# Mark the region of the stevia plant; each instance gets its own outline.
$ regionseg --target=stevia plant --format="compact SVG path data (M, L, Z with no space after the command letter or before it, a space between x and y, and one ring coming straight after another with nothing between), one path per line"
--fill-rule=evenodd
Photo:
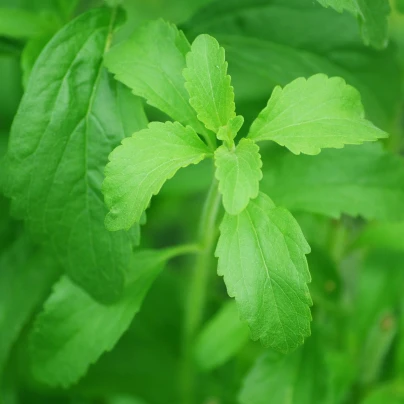
M206 0L106 1L109 8L82 1L19 0L18 5L5 0L0 9L0 155L0 189L8 198L0 198L0 402L6 404L60 403L77 404L256 404L289 403L370 404L402 401L404 359L402 286L404 174L400 120L400 56L395 46L388 46L388 1L292 0L219 0L199 9ZM393 27L400 52L401 22L396 12ZM14 64L4 68L9 58Z
M175 48L177 58L185 57L187 67L170 73L175 79L175 86L165 86L163 98L141 86L139 72L154 56L145 51L137 64L138 54L129 50L143 41L137 38L113 49L106 55L106 65L116 78L130 87L135 94L146 97L151 104L173 117L177 122L151 123L144 129L125 139L111 154L106 168L103 189L106 203L110 210L106 218L106 226L110 231L127 230L140 221L153 195L157 195L165 181L171 178L182 167L197 163L206 158L214 158L215 174L201 220L201 251L196 271L210 271L208 257L215 245L215 224L220 211L218 205L222 200L225 213L220 225L220 237L214 254L218 259L218 274L223 276L229 294L238 304L241 318L248 323L253 340L261 340L264 345L284 353L292 351L310 335L310 307L312 303L307 284L311 279L305 255L309 253L310 249L297 222L286 208L276 206L269 196L259 190L262 163L258 143L264 141L274 141L296 154L318 154L323 148L340 148L347 144L359 144L388 136L365 119L359 93L340 78L329 78L321 73L306 79L300 78L282 88L276 86L266 106L252 124L247 136L235 141L244 119L236 113L233 90L225 59L225 52L214 38L208 35L199 35L190 46L180 32L172 25L159 21L147 25L140 34L151 37L151 31L175 40L170 45ZM190 309L198 302L198 294L191 294ZM194 323L188 332L193 332Z

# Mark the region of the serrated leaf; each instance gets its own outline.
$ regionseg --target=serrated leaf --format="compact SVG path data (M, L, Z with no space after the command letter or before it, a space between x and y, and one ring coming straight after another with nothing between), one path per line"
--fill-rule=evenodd
M250 202L246 209L236 217L226 214L220 227L221 233L215 255L219 258L218 274L223 276L230 296L235 298L240 311L241 318L249 324L253 340L260 340L264 345L285 353L291 351L304 342L304 338L310 335L310 310L311 300L307 285L310 280L310 276L305 255L311 251L296 221L286 209L276 207L267 195L260 193L258 197Z
M360 146L349 146L341 150L325 150L317 156L297 156L287 153L277 156L270 154L263 156L273 163L264 172L261 188L274 198L274 202L293 211L302 211L316 213L335 218L340 217L342 213L354 216L361 216L367 219L396 220L404 218L403 204L404 200L404 162L400 157L383 150L382 145L373 143Z
M249 329L246 323L242 322L239 317L239 312L234 300L224 304L220 310L211 318L201 331L196 340L195 345L195 358L200 368L204 370L211 370L223 364L236 354L249 340Z
M323 73L330 77L339 76L360 91L367 117L376 125L385 129L390 128L400 101L400 76L395 51L392 46L382 51L376 51L364 45L358 29L356 19L349 13L338 14L330 8L326 9L317 2L312 0L223 0L216 0L196 14L184 27L187 36L193 38L202 33L213 35L225 49L236 97L237 109L249 122L256 116L271 92L276 85L284 86L299 77L309 77L314 74Z
M358 17L361 24L361 31L365 44L374 46L376 48L383 48L387 46L388 40L388 23L387 18L390 12L390 8L388 0L318 0L319 3L325 7L331 7L340 12L347 10L355 16Z
M280 355L269 351L260 356L254 366L245 378L239 397L240 404L267 404L271 402L279 404L305 404L322 403L326 402L328 382L328 369L323 357L324 353L319 350L320 344L315 345L313 341L308 341L305 345L295 352L286 356Z
M0 328L1 332L0 345L0 380L2 380L4 368L9 354L12 347L24 327L34 312L48 294L51 287L58 277L60 273L59 268L55 263L44 251L40 251L29 242L27 238L23 236L18 239L6 250L0 254Z
M223 204L227 212L232 215L236 215L245 209L248 204L250 199L258 197L259 187L259 182L262 177L261 167L262 167L261 157L259 153L259 148L252 140L246 139L242 139L234 150L230 150L225 146L221 146L215 151L216 177L219 181L219 189L223 196Z
M308 79L300 78L287 85L283 89L279 86L275 88L267 105L260 113L251 126L249 137L255 141L271 140L286 147L294 153L317 154L324 148L341 148L347 144L358 144L387 137L387 134L376 127L364 118L364 112L359 93L356 89L346 84L344 80L338 77L330 78L322 74L317 74Z
M105 56L105 66L114 74L116 79L122 82L130 88L134 94L145 98L149 104L161 110L175 120L186 125L191 125L199 134L207 131L197 118L195 112L188 101L189 97L184 85L185 80L181 73L185 65L185 55L190 50L190 46L184 35L172 24L159 20L144 24L136 30L129 39L112 48Z
M166 251L151 251L146 250L135 253L131 259L127 285L122 299L116 303L107 306L97 302L81 289L70 281L67 277L63 277L55 286L51 295L45 303L43 311L37 317L30 339L31 368L36 379L51 386L61 386L66 387L78 381L86 372L89 366L97 360L106 351L110 351L130 324L134 316L139 310L142 302L153 281L161 271L167 258Z
M234 91L231 85L231 79L227 72L227 63L225 60L225 53L224 48L220 47L216 39L206 34L202 34L195 39L192 45L191 49L186 58L186 69L184 69L183 74L186 80L185 86L190 96L189 102L197 113L198 119L209 129L217 133L221 126L226 126L230 120L235 117Z
M122 229L128 229L135 223L139 222L142 214L147 207L153 195L157 194L166 180L172 177L181 168L191 164L197 164L209 154L209 150L191 127L184 127L178 122L173 123L169 122L163 123L154 122L149 124L148 128L136 133L131 137L124 140L121 145L114 150L109 157L110 161L107 165L105 171L106 178L103 184L103 189L106 204L110 209L105 222L109 230L114 231Z
M107 210L104 204L101 188L104 167L109 153L124 137L145 126L146 120L140 100L132 96L129 91L111 78L102 66L103 53L111 34L113 12L106 9L95 9L80 16L57 33L44 49L36 63L12 127L8 152L5 163L6 194L11 197L14 212L25 219L38 239L42 240L54 251L70 277L97 298L108 302L118 299L124 288L124 276L134 243L138 241L138 228L129 234L124 232L112 234L105 229L103 222Z

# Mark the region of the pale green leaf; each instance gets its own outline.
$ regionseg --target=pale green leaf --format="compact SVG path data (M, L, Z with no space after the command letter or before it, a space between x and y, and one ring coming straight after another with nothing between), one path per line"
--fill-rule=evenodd
M143 300L153 281L161 271L167 258L167 251L151 251L146 250L135 253L130 261L128 279L124 294L121 300L111 305L104 305L93 300L87 293L70 281L67 277L63 277L55 286L51 295L45 303L43 311L37 317L30 339L31 368L36 379L49 385L66 387L78 381L86 372L89 366L97 360L106 351L110 351L130 324L134 316L139 310Z
M198 119L205 124L205 127L217 133L221 126L226 126L235 115L234 91L231 85L231 79L227 72L227 63L225 60L225 51L212 36L204 34L197 37L192 44L191 52L186 56L186 69L184 69L183 74L186 80L185 86L190 96L189 102L197 113Z
M258 146L251 139L242 139L239 143L233 150L229 150L226 146L221 146L215 151L216 177L219 181L219 189L223 196L223 204L228 214L237 215L247 206L250 199L258 197L259 187L259 182L262 177L261 168L262 164Z
M319 350L318 346L315 342L310 340L302 347L295 352L286 356L280 355L270 351L265 353L260 357L246 377L241 391L239 397L240 404L266 404L270 403L283 404L304 404L325 403L327 395L328 377L327 367L323 357L324 353Z
M204 370L211 370L223 364L236 354L246 344L249 339L249 330L247 325L240 320L238 309L234 301L224 303L222 308L216 313L204 327L198 336L195 343L195 354L196 360L200 368Z
M317 1L325 7L331 7L340 12L347 10L357 17L358 17L361 24L361 30L364 41L367 45L371 45L377 48L385 48L388 42L388 23L387 18L390 12L389 0L319 0Z
M110 233L105 229L103 221L107 212L101 191L104 167L109 153L122 139L145 126L146 120L141 102L132 95L128 89L113 80L102 66L102 57L113 27L113 13L107 9L95 9L80 16L57 33L48 44L37 60L11 130L8 153L5 162L5 193L12 198L13 211L26 220L37 238L44 241L57 256L70 277L99 299L106 301L116 300L123 293L124 277L134 243L138 241L138 228L131 232Z
M276 85L284 86L299 77L307 77L319 73L341 77L360 92L367 116L374 124L383 128L390 128L400 101L400 83L401 77L395 50L392 46L377 52L363 45L356 19L349 13L338 14L330 8L324 8L316 0L262 0L258 1L244 0L216 0L200 11L183 27L188 37L193 38L202 33L207 33L215 37L225 49L231 77L235 92L237 111L243 114L247 122L254 119Z
M26 237L21 237L0 254L0 328L1 332L0 345L0 382L3 375L4 367L11 349L22 330L24 326L49 292L52 285L60 275L59 267L55 263L44 251L40 251L28 241Z
M346 84L344 80L338 77L330 78L322 74L317 74L308 79L300 78L287 85L283 89L279 86L275 88L268 103L251 126L249 137L255 141L272 140L289 149L296 154L304 153L313 155L319 153L322 148L341 148L347 144L360 144L367 141L374 141L388 136L364 118L364 112L359 93L356 89Z
M195 112L189 103L189 96L184 86L185 80L182 74L185 64L185 55L190 50L190 46L184 35L172 24L160 20L147 23L138 28L129 39L112 48L105 56L105 65L115 75L116 79L124 83L137 95L145 98L149 104L161 110L175 120L186 125L191 125L199 134L207 131L197 118Z
M296 221L286 209L276 207L267 195L260 193L258 197L250 202L246 209L236 217L226 214L220 228L221 233L215 255L219 258L218 273L223 276L230 296L236 298L242 319L248 323L253 340L260 339L264 345L285 353L291 351L304 342L304 338L310 335L310 310L311 300L307 284L311 280L305 255L311 251Z
M239 115L240 116L234 116L236 117L230 119L227 125L225 126L220 127L217 136L218 139L223 141L226 142L231 145L233 140L236 136L238 132L241 128L244 122L244 118L243 117Z
M321 154L314 156L297 156L287 153L276 156L271 153L263 157L271 162L264 172L261 188L273 198L276 204L283 206L293 211L302 211L323 214L337 219L343 213L353 216L361 216L367 219L391 220L404 219L404 162L400 157L388 152L384 151L381 144L370 143L359 146L349 146L341 150L324 150Z
M135 223L139 222L142 214L147 207L153 195L157 194L166 180L172 177L181 168L191 164L197 164L209 154L209 150L191 127L184 127L178 122L173 123L169 122L163 123L154 122L149 124L148 128L136 133L131 137L124 140L110 155L110 161L107 165L105 171L106 178L103 184L103 190L105 197L105 201L110 210L106 218L106 226L112 231L123 229L128 229Z

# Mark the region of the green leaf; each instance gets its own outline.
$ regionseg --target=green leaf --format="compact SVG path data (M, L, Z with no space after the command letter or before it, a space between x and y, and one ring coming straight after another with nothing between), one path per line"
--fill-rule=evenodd
M147 207L153 195L157 194L166 180L172 177L181 168L191 164L196 164L210 154L209 150L191 127L184 127L178 122L173 123L169 122L163 123L154 122L149 124L148 128L136 133L131 137L124 140L121 145L112 152L105 170L106 177L103 186L105 201L110 210L106 218L106 226L112 231L123 229L129 229L134 223L138 223L143 213Z
M250 202L246 209L236 217L226 214L220 228L221 233L215 255L219 258L218 273L223 276L230 296L236 298L242 319L248 323L254 340L260 339L264 345L285 353L290 352L302 343L305 337L310 336L310 310L311 300L307 285L310 280L310 276L305 255L311 251L296 221L286 209L276 207L267 195L260 193L258 197Z
M47 254L42 251L38 251L25 237L21 237L0 255L0 327L1 331L0 346L0 381L2 378L4 369L8 356L13 345L17 339L23 328L29 320L35 310L47 295L52 285L56 280L59 275L59 268L55 263Z
M386 47L388 42L388 23L387 18L390 12L390 8L388 0L318 0L319 3L325 7L329 6L340 12L346 10L350 12L355 16L359 18L361 25L362 36L365 44L370 45L380 49Z
M63 277L55 286L53 292L44 305L44 309L37 318L30 339L31 367L36 379L49 385L66 387L78 381L86 372L90 364L94 363L104 351L110 351L130 324L134 316L139 310L146 294L152 283L161 271L167 258L167 251L151 251L146 250L135 253L131 259L127 285L122 299L116 303L106 306L95 301L85 292L70 281L67 277Z
M262 167L261 157L259 153L259 148L252 140L246 139L242 139L234 150L230 150L225 146L221 146L215 151L216 177L219 181L219 189L223 196L223 204L227 212L232 215L236 215L245 209L248 204L250 199L258 197L259 187L259 182L262 178L261 165Z
M246 344L249 339L249 330L246 324L240 320L238 310L235 303L232 301L224 304L220 310L214 315L204 327L198 336L195 343L195 355L197 363L201 369L208 371L222 365L236 354Z
M111 35L110 29L113 25L113 15L108 9L95 9L80 16L57 33L44 49L36 63L12 127L8 152L5 162L5 193L12 198L12 206L15 213L26 220L38 239L43 240L54 251L70 277L97 298L107 302L115 300L121 295L124 287L124 276L134 244L139 238L137 229L130 233L123 232L112 234L105 229L103 222L107 212L101 191L104 167L109 153L124 137L145 126L146 120L140 100L133 97L128 90L111 78L102 66L102 55Z
M198 120L195 112L189 103L189 97L184 85L185 80L181 73L185 65L185 55L190 50L190 46L184 35L173 25L159 20L147 23L138 28L129 39L112 48L105 56L105 64L118 80L130 87L134 94L145 98L149 104L161 110L175 120L186 125L190 125L199 133L205 133L206 129Z
M225 49L236 97L237 110L244 116L249 125L268 100L268 96L276 85L284 86L299 77L307 77L319 73L324 73L330 77L339 76L360 91L367 117L376 125L384 129L390 128L395 119L395 111L399 108L401 76L399 72L395 48L389 47L382 51L377 51L364 45L359 32L356 19L349 13L338 14L334 10L324 8L314 0L215 0L198 13L184 27L186 35L191 38L203 33L213 35Z
M279 404L302 404L325 403L327 395L327 367L323 357L324 353L320 351L318 347L310 339L303 347L289 355L285 356L277 354L273 352L266 352L258 359L252 370L248 373L239 396L240 404L267 404L271 402Z
M297 156L287 153L276 156L270 153L263 157L272 163L264 172L261 188L273 198L276 204L283 206L293 211L302 211L322 214L330 217L337 218L344 214L355 216L359 215L367 219L378 219L395 220L404 218L403 204L404 200L404 164L401 158L388 152L384 151L381 144L370 143L360 146L349 146L341 150L325 150L317 156Z
M194 41L191 49L186 58L186 62L187 68L182 72L186 80L185 86L190 96L190 103L197 113L198 119L205 124L207 128L217 133L220 127L227 125L231 119L236 116L235 112L234 93L230 77L227 73L227 63L225 60L225 51L214 38L208 35L200 35Z
M313 155L319 153L322 148L341 148L347 144L360 144L366 141L374 141L380 138L388 137L386 133L377 128L370 122L364 119L364 112L358 91L345 83L343 79L337 77L329 78L322 74L312 76L308 79L300 78L287 85L283 89L279 86L275 88L268 103L251 126L249 137L255 141L272 140L289 149L296 154L304 153Z
M242 126L244 122L244 118L241 116L234 116L236 117L230 119L227 125L225 126L220 127L217 136L218 139L228 143L229 145L233 145L233 140Z

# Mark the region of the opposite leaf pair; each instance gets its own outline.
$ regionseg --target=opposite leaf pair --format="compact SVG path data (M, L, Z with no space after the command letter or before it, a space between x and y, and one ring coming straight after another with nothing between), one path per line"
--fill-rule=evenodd
M242 318L249 324L253 338L282 352L293 350L310 334L310 310L311 300L307 286L310 276L305 256L310 249L296 221L286 209L276 207L269 197L258 191L261 178L261 159L256 141L272 140L287 147L294 153L318 154L325 147L341 147L345 144L357 144L386 136L365 119L359 93L339 78L328 79L325 75L316 75L307 80L297 79L283 89L276 87L267 106L253 123L248 136L235 145L234 140L243 123L243 118L235 113L234 92L231 86L223 50L214 38L204 35L197 37L187 55L184 51L188 45L183 35L167 24L157 21L144 26L133 35L135 39L115 48L107 55L106 65L121 80L132 88L133 92L146 98L149 102L175 118L182 117L179 108L185 105L183 88L164 87L164 82L181 83L178 72L157 66L154 52L145 48L139 49L139 37L147 37L146 33L166 31L173 40L165 50L171 48L177 68L186 61L183 85L189 93L189 103L196 112L196 117L191 117L188 106L184 108L183 123L193 125L184 127L179 122L151 123L148 128L126 139L111 155L103 188L106 202L110 210L105 223L109 230L128 229L139 220L154 194L158 193L165 181L173 176L177 170L190 164L195 164L214 153L216 173L226 213L221 226L221 234L216 253L219 259L218 273L223 275L230 295L236 298ZM142 55L142 67L148 64L158 80L147 88L144 84L149 77L136 59L122 61L122 49L126 52L132 51L131 58ZM174 103L170 107L155 94L157 89L165 91ZM216 138L223 141L223 145L216 149ZM197 134L205 138L205 144Z

